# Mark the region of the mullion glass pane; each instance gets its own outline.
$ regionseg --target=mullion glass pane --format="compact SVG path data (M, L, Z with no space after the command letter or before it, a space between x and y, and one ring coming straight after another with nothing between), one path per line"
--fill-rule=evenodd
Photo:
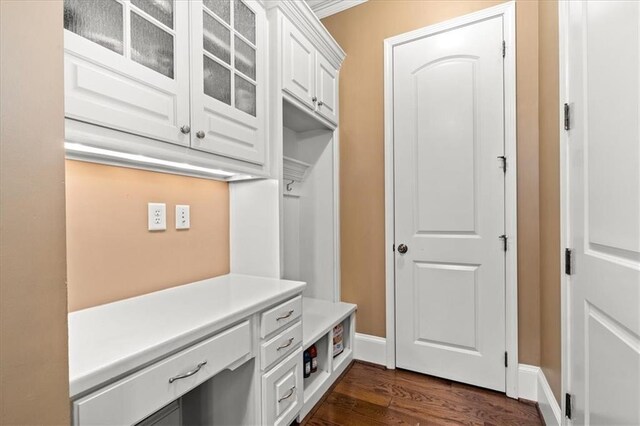
M255 85L240 76L236 74L235 77L235 104L236 108L251 115L256 116L256 89Z
M174 78L174 43L173 36L147 20L135 13L131 13L131 59L164 75L170 78Z
M139 8L168 27L173 29L173 0L131 0L131 3Z
M219 64L205 55L203 55L204 87L205 94L229 105L231 105L231 75L230 70Z
M250 41L255 44L256 40L256 28L255 15L241 0L234 0L234 29Z
M230 24L230 0L204 0L204 5L211 11L228 24Z
M235 68L242 73L255 80L256 78L256 59L255 50L237 36L235 38Z
M203 41L204 49L228 64L230 64L230 31L215 19L208 15L207 13L203 13Z
M119 54L123 54L123 5L113 0L64 0L64 28L105 47Z

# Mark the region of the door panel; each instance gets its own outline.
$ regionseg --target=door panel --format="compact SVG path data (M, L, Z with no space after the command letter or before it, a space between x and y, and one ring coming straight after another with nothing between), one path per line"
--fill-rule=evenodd
M416 109L416 139L429 142L417 145L417 193L415 198L419 204L417 208L418 232L422 234L438 232L458 233L465 232L475 233L475 208L476 186L475 164L476 142L474 125L476 65L477 58L468 58L462 56L446 58L432 62L413 73L414 82L418 96L415 101ZM455 81L455 86L449 83Z
M621 2L576 1L568 3L569 19L568 97L572 104L573 124L568 136L569 245L574 251L573 272L568 281L569 313L569 391L573 396L573 419L576 424L640 424L640 266L640 73L640 4L636 2Z
M183 2L167 2L170 10L160 17L154 9L146 10L147 3L134 2L65 0L65 113L67 117L151 138L182 145L189 145L189 137L180 131L181 126L189 124L189 92L188 5Z
M265 57L266 37L266 16L263 8L256 1L242 1L228 2L194 0L189 2L191 10L192 70L192 129L191 148L258 164L265 164L266 134L265 130L266 62Z
M394 48L394 120L395 226L396 244L406 244L409 250L404 254L396 252L396 357L399 367L499 390L505 391L505 254L499 236L504 234L504 173L497 158L504 154L503 60L500 48L503 38L503 17L496 17L415 40Z
M312 100L315 95L315 48L296 27L285 19L283 23L283 88L311 108L315 108L315 102Z
M317 111L323 116L334 123L337 123L338 117L338 91L337 72L334 68L320 53L316 53L316 77Z

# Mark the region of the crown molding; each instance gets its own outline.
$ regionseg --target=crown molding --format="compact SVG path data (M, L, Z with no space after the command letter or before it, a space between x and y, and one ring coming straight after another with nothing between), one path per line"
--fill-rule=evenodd
M308 37L313 44L336 69L340 69L342 63L346 55L343 50L323 25L306 1L292 0L266 0L266 6L267 10L278 9L295 25Z
M345 10L361 4L368 0L306 0L319 19L322 19L328 16L341 12Z

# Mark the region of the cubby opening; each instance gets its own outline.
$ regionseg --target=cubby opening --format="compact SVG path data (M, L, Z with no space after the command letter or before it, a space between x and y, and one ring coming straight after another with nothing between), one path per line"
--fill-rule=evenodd
M332 369L330 359L330 352L331 348L329 336L328 335L324 335L314 343L317 350L317 370L315 373L311 373L310 377L304 379L304 388L305 402L308 400L309 396L315 393L325 381L329 379ZM305 350L309 349L305 346ZM310 348L313 345L309 345Z
M342 339L343 351L333 357L333 349L332 352L333 359L332 366L333 370L335 371L341 368L343 363L351 359L353 349L351 337L351 326L352 318L348 317L339 323L343 326ZM332 332L332 339L334 338L334 334L335 326ZM332 342L332 348L334 343L336 342Z

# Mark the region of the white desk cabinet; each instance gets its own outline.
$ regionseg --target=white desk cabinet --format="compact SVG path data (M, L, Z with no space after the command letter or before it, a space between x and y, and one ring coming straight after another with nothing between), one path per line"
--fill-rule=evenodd
M232 274L218 277L75 312L69 314L69 373L74 425L133 425L145 419L151 423L163 413L158 411L178 400L186 407L182 414L186 424L201 424L272 425L275 418L286 422L298 415L302 402L302 325L300 319L302 282ZM260 336L261 321L273 312L288 314L293 305L299 312L286 317L278 327L269 324L270 335Z

